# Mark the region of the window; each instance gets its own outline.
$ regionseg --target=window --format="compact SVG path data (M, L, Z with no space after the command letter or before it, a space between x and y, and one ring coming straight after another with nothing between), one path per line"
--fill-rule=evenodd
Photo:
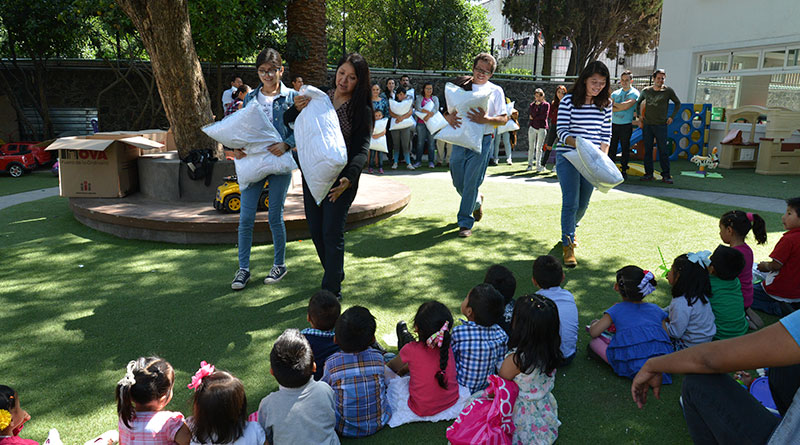
M758 51L750 51L746 52L734 52L732 58L731 71L735 71L757 69L760 55Z
M795 67L799 65L798 61L798 57L800 54L800 48L795 48L787 50L787 54L786 67Z
M763 64L762 68L766 69L769 68L783 68L786 55L785 49L779 49L777 50L769 50L765 51L764 56Z
M703 56L702 61L702 72L728 72L730 53L725 54L709 55Z

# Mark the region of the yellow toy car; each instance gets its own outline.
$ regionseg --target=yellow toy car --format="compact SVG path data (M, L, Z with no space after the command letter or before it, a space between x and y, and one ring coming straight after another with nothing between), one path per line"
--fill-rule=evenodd
M213 205L216 210L227 213L238 213L241 209L241 195L238 182L236 176L228 176L224 178L224 182L222 185L218 186L216 196ZM268 181L265 181L264 187L259 198L257 210L268 210L269 206L268 185Z

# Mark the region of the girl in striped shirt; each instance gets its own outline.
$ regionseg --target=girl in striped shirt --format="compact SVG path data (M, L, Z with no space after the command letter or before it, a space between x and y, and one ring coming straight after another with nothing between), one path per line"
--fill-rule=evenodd
M581 137L599 146L604 153L608 152L611 135L611 113L612 109L609 86L610 82L608 68L601 61L592 61L585 67L573 86L570 94L565 95L559 105L557 121L556 170L562 192L562 200L561 223L564 265L568 267L576 267L577 261L574 253L575 243L575 226L585 214L592 193L593 187L563 155L566 151L575 149L577 137Z

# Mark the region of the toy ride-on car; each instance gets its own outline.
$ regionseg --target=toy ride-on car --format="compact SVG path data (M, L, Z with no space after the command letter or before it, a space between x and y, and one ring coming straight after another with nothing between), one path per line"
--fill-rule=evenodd
M234 174L233 176L226 176L222 185L218 186L216 196L213 205L216 210L227 213L238 213L241 209L241 195L237 178ZM260 195L257 210L268 210L269 205L268 186L268 181L265 181L264 188Z

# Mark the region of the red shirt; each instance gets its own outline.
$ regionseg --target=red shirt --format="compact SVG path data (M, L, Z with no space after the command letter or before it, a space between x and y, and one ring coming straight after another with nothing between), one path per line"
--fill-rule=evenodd
M440 348L428 348L425 343L413 342L405 345L400 352L401 359L408 364L410 377L408 406L417 415L423 417L434 415L452 406L457 402L459 395L455 362L452 349L449 349L446 371L447 389L442 388L438 383L435 375L440 369Z
M800 228L795 228L786 232L779 241L772 252L769 256L782 264L781 268L770 285L764 287L766 292L773 296L789 299L800 299Z

